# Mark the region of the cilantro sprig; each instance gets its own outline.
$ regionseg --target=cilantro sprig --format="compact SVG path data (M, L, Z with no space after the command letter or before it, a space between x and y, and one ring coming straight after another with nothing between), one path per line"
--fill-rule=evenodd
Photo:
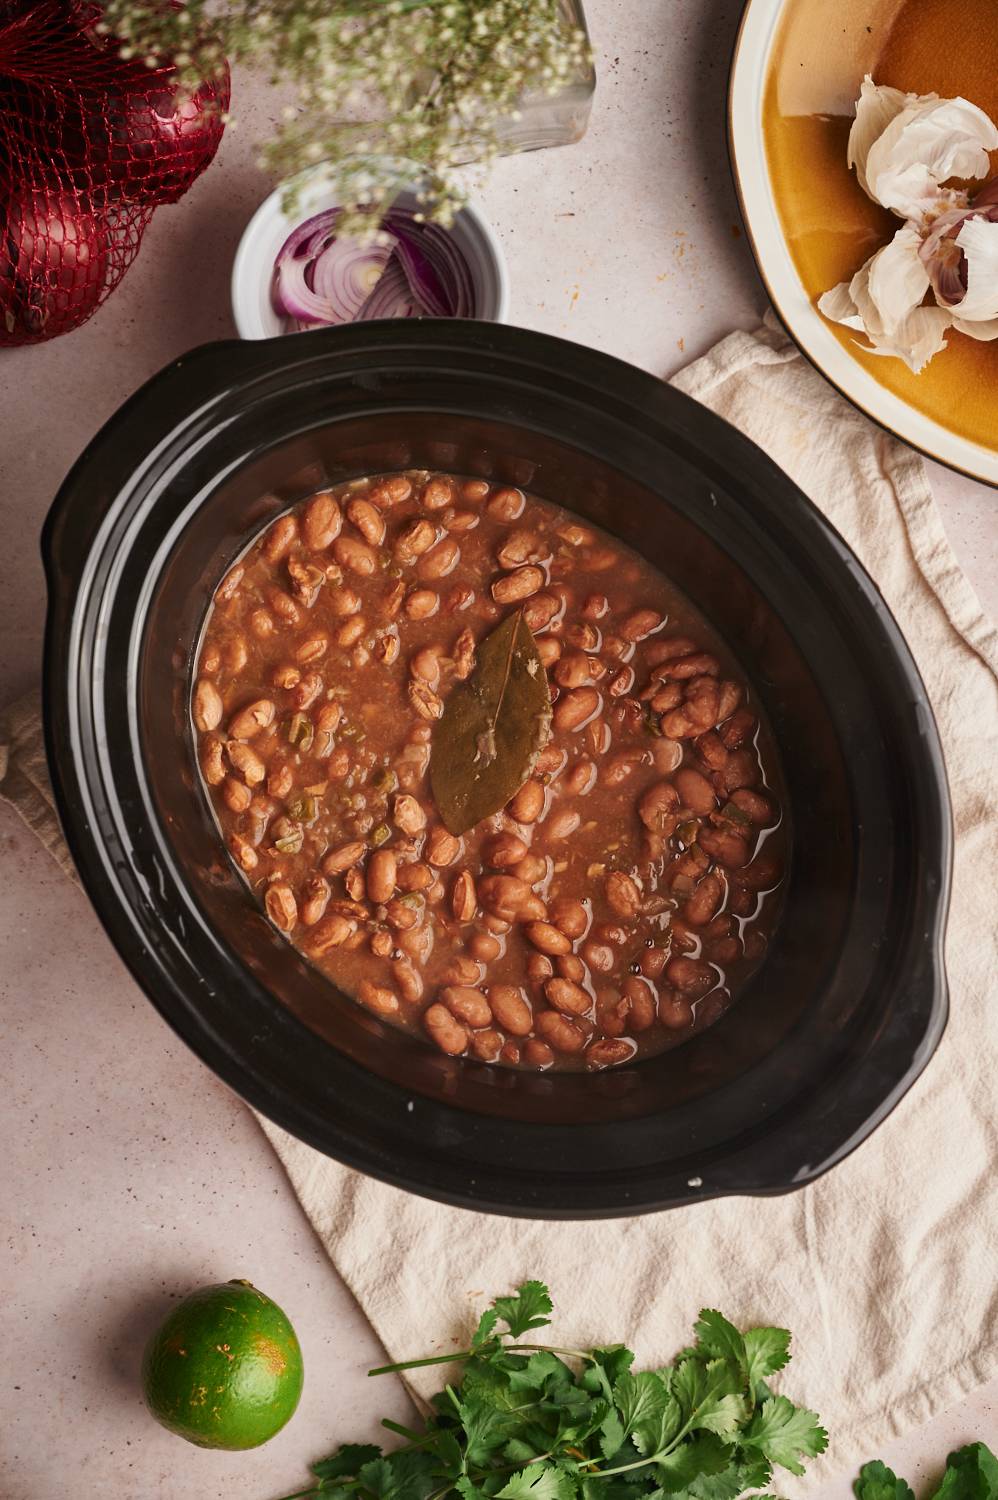
M431 1414L418 1431L386 1419L382 1425L406 1441L388 1454L375 1445L347 1444L312 1466L313 1483L284 1500L450 1500L685 1500L728 1500L769 1485L775 1465L801 1475L805 1459L824 1452L828 1439L815 1414L770 1391L767 1380L789 1362L789 1332L754 1328L743 1335L716 1310L703 1310L695 1328L695 1343L664 1369L634 1373L634 1354L621 1345L582 1351L535 1344L523 1336L549 1324L552 1303L546 1286L529 1280L514 1295L497 1297L483 1314L466 1350L378 1367L371 1375L462 1362L461 1381L447 1385L433 1400Z
M975 1442L951 1453L942 1479L930 1500L998 1500L998 1459L983 1442ZM879 1459L864 1465L853 1487L857 1500L915 1500L914 1492L906 1481L898 1476Z

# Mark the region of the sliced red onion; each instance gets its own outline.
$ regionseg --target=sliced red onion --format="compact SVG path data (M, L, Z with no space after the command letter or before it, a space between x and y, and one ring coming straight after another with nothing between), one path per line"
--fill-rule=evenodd
M339 209L330 209L304 222L290 234L276 257L273 288L273 304L295 330L378 318L433 316L473 316L475 301L471 272L449 233L436 224L426 224L410 211L394 208L384 216L379 243L367 246L335 237Z

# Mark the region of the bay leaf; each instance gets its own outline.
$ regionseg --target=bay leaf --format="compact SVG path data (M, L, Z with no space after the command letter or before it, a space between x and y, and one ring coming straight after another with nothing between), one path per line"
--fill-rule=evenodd
M475 668L468 678L453 687L433 734L430 765L431 788L443 823L450 833L458 836L501 809L526 781L551 732L552 714L548 679L521 609L507 616L477 647Z

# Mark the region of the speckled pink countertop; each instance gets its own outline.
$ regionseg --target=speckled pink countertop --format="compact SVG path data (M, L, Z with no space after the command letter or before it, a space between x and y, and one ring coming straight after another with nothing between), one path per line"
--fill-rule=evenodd
M264 1500L299 1487L305 1462L345 1438L369 1439L381 1414L402 1416L406 1402L396 1383L362 1378L379 1353L373 1334L321 1251L267 1143L244 1106L175 1039L125 973L88 906L12 814L0 813L0 1106L4 1155L4 1257L0 1306L0 1498L50 1500L70 1492L126 1500ZM590 133L580 146L499 164L484 199L506 245L513 287L512 320L590 343L665 376L734 327L755 324L765 302L738 221L724 150L723 101L726 63L741 4L734 0L588 0L601 77ZM126 282L93 322L74 335L39 348L0 353L0 537L0 701L38 680L44 600L37 534L53 493L78 451L125 397L165 362L195 344L232 335L226 281L241 228L268 188L252 164L252 142L264 135L279 106L267 89L237 77L234 100L241 128L228 136L219 159L182 204L159 212ZM302 1405L293 1423L266 1448L243 1456L201 1452L166 1434L146 1416L136 1382L142 1343L172 1299L198 1283L248 1276L283 1305L301 1333L308 1375ZM933 467L932 481L956 552L990 608L998 603L998 495ZM915 1482L935 1476L952 1445L998 1434L998 1385L992 1385L930 1426L883 1450ZM846 1500L849 1475L819 1499Z

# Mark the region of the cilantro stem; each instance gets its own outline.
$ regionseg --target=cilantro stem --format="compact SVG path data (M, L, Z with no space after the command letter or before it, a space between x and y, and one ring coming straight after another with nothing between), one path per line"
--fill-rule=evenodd
M450 1362L465 1361L483 1356L483 1350L465 1350L452 1353L397 1362L371 1369L367 1372L369 1377L438 1365ZM593 1356L585 1351L533 1343L516 1343L511 1341L500 1346L507 1352L516 1353L522 1350L533 1352L547 1352L579 1359L587 1363L595 1363Z
M409 1439L413 1446L422 1444L433 1439L437 1435L431 1432L420 1434L414 1430L385 1417L380 1424L387 1429ZM289 1497L289 1500L295 1500L295 1497Z

